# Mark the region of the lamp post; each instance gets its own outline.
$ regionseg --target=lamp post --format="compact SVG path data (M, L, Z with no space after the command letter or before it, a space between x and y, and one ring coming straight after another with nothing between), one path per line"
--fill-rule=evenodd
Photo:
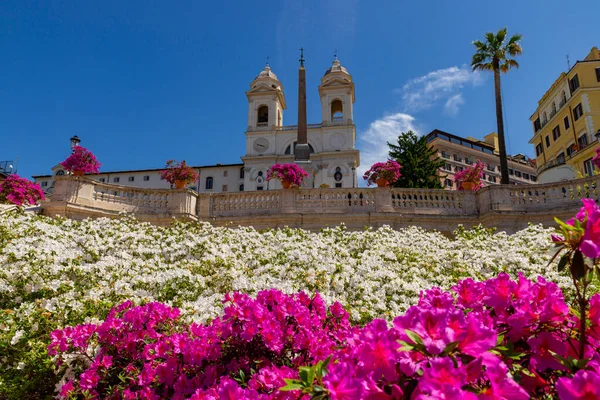
M356 168L354 165L352 168L352 174L353 186L351 187L355 188L356 186L356 176L355 172Z
M75 148L75 147L79 146L79 145L81 141L76 135L71 138L70 139L70 145L73 152Z

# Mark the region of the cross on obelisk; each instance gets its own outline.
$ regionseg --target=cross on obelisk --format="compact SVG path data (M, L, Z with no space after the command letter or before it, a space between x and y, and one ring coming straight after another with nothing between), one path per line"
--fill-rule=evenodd
M296 163L306 163L310 162L310 151L307 138L307 125L306 102L306 80L303 53L304 49L300 47L300 56L299 79L298 102L298 120L297 143L294 151Z

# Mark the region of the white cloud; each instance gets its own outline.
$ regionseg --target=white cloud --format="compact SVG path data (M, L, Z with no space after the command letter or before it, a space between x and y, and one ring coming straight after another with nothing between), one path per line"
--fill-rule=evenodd
M464 105L464 100L461 93L458 93L447 100L444 106L444 113L451 116L455 116L458 114L459 108L463 103Z
M456 97L461 94L461 89L466 85L478 85L483 81L480 73L471 71L469 67L464 65L460 67L454 66L449 68L433 71L421 77L413 79L408 82L400 89L396 89L396 92L401 92L405 110L408 112L416 112L433 107L436 103L444 101L446 105L450 102L449 111L454 113L453 115L457 114L460 105L464 103L462 96Z
M411 130L418 133L414 123L414 117L404 113L395 113L381 118L372 122L367 130L360 135L358 146L361 153L361 164L357 171L359 185L364 187L364 181L362 178L363 173L375 162L387 160L389 149L387 142L396 143L400 133Z

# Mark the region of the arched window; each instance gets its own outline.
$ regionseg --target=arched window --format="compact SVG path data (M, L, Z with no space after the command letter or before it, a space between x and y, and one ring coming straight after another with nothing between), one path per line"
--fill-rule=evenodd
M332 121L343 121L343 116L344 118L343 111L343 105L341 101L339 100L334 100L331 104L331 111Z
M268 106L264 105L263 105L258 108L257 117L257 125L260 126L267 126L268 124L268 117L269 111Z
M292 153L292 145L288 145L286 149L284 154L287 155L293 154ZM313 149L312 145L309 144L308 143L310 155L311 154L315 153L314 148ZM294 142L293 145L294 154L295 154L295 150L297 143L298 142Z
M57 172L56 175L57 176L61 176L65 175L65 172L62 170L61 170Z
M239 175L239 179L244 179L245 177L245 167L241 167L240 170Z
M205 183L205 189L208 190L212 190L213 188L213 177L207 177Z

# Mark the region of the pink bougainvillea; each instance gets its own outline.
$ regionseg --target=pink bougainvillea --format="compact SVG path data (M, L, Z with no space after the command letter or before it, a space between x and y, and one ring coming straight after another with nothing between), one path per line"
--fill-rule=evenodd
M0 183L0 203L10 203L21 206L30 204L31 205L36 204L41 200L45 199L44 193L38 184L32 182L15 174L7 176L4 181Z
M463 183L473 183L473 191L477 191L483 187L483 182L484 170L487 164L483 164L480 160L477 160L476 163L471 166L465 168L461 171L456 172L454 176L454 180L457 184L458 190L464 190Z
M92 152L85 148L80 146L73 147L73 153L62 162L60 163L64 168L67 171L77 174L95 174L99 172L99 168L101 165Z
M166 169L161 172L161 177L171 184L173 184L177 181L185 181L186 185L197 181L199 176L197 172L192 168L186 165L185 160L180 162L173 160L168 160L166 164Z
M386 185L390 185L395 183L399 179L401 175L400 170L401 170L401 166L397 161L393 160L389 160L385 162L378 162L372 165L370 169L365 172L362 178L366 180L368 185L375 184L377 180L381 179L385 180Z
M295 164L275 164L267 171L266 180L268 181L274 179L291 183L292 186L297 187L301 186L308 174L304 169L299 166Z

